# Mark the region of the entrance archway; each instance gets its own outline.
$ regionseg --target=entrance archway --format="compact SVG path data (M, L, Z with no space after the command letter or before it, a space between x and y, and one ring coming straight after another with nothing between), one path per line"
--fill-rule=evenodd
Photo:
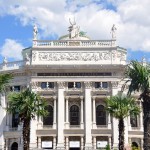
M18 150L18 144L19 143L15 142L11 145L11 150Z

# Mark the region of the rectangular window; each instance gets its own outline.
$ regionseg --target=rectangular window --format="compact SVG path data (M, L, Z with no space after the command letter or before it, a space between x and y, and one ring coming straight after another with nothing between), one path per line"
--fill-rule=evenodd
M9 88L11 89L10 90L15 92L19 92L20 90L20 86L13 86Z
M54 88L54 82L48 82L48 88Z
M42 81L41 86L42 89L47 88L47 82L43 82Z
M81 88L81 82L76 82L75 85L76 88Z
M108 82L102 82L102 88L108 88Z
M101 88L101 82L95 82L95 88Z
M68 82L68 88L73 88L74 86L74 82Z

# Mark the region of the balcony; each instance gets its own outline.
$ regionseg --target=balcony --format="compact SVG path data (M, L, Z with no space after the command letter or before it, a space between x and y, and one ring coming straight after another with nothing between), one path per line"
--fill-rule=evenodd
M4 132L4 137L7 137L12 138L10 137L14 138L22 135L22 126L21 125L17 125L19 126L17 127L6 126Z
M77 40L79 41L75 40L77 41L71 40L64 40L56 41L40 40L34 40L33 45L33 47L53 47L51 48L57 47L55 48L62 47L68 48L71 47L100 47L98 48L103 47L113 47L117 46L115 44L115 40L89 40L91 41L87 40L88 41L84 40Z

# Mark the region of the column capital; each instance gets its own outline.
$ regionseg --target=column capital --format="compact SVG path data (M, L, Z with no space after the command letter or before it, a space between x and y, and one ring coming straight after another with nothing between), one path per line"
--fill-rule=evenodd
M54 99L52 100L56 100L56 96L51 97Z
M88 81L89 82L84 82L85 88L90 89L92 86L92 82Z
M65 82L57 82L58 86L58 88L62 89L65 88Z
M83 96L80 96L80 100L83 100Z
M96 98L96 96L93 96L92 99L95 100Z
M111 82L112 88L118 88L118 83L120 82L117 81L113 81Z

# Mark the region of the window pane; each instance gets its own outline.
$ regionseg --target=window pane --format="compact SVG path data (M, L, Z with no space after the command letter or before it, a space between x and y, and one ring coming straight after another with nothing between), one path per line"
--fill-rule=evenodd
M54 82L49 82L48 85L49 88L54 88Z
M48 115L45 117L43 117L43 125L53 125L53 107L49 105L45 108L48 112Z
M75 84L76 88L81 88L81 82L76 82Z
M130 119L131 127L138 127L138 123L137 116L130 116Z
M47 82L43 82L42 81L41 86L42 89L47 88Z
M100 88L101 87L101 83L99 82L95 82L95 88Z
M70 112L70 125L79 125L80 124L79 119L79 114L80 116L79 111L79 107L75 105L73 105L72 107L71 105Z
M106 125L106 113L105 109L103 105L99 105L98 107L97 105L96 112L96 124L99 125Z
M108 83L106 82L102 82L102 87L104 88L108 88Z
M74 82L68 82L68 88L73 88L74 86Z
M12 116L12 127L18 127L19 121L19 117L18 113L14 114Z

